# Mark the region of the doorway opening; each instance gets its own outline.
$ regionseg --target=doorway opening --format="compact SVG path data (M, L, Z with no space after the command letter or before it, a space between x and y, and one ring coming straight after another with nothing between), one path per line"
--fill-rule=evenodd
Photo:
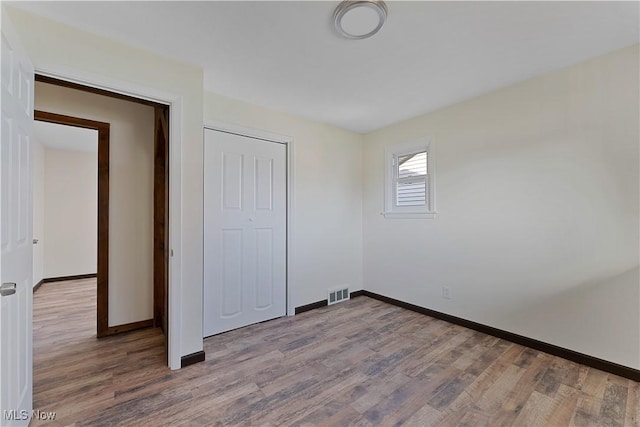
M102 337L153 326L161 328L165 341L165 363L167 358L168 330L168 253L169 151L169 106L36 74L36 120L99 131L98 153L97 275L97 336ZM108 113L104 121L96 119L96 107L114 110L113 102L145 110L145 133L127 135L121 126L108 123ZM73 107L49 101L38 102L38 94L46 88L50 91L71 90L72 95L62 97L76 100ZM145 194L143 212L132 207L137 197L121 195L125 191L117 189L139 186L143 180L151 190ZM85 110L81 100L90 96L97 101ZM121 147L131 144L128 154L114 148L114 142ZM134 157L143 151L146 157L137 165ZM134 289L140 282L149 283L148 288ZM129 161L128 172L123 172L123 161ZM110 168L115 168L116 176L110 175ZM128 272L133 272L125 280L122 276ZM136 236L140 238L141 243L135 241ZM130 313L143 306L137 313ZM129 236L128 244L124 236ZM122 254L128 250L129 256ZM130 301L139 298L137 303Z
M102 337L109 334L109 246L109 131L110 127L109 123L35 110L34 119L38 122L47 123L60 126L97 131L97 201L96 212L97 216L96 235L96 245L97 249L96 262L97 300L97 336ZM64 274L45 278L44 282L49 282L82 278L77 275ZM56 228L68 222L71 212L67 212L66 219L55 224ZM77 227L77 218L75 224L67 224L68 227ZM48 138L41 141L45 145L49 143ZM62 161L68 163L70 159L66 156ZM48 128L49 133L57 128ZM47 243L50 247L53 242L47 240ZM64 137L69 138L70 130ZM56 181L59 177L55 177L50 181ZM54 168L48 165L47 171ZM51 264L51 260L44 259ZM91 239L94 236L85 236ZM60 190L60 195L65 194ZM47 217L51 217L50 211ZM52 276L49 272L46 276ZM48 157L52 157L49 152ZM47 203L49 206L53 203Z

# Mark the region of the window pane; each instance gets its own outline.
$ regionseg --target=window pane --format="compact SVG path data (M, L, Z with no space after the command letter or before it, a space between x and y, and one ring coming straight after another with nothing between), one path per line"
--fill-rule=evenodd
M426 151L398 157L398 178L400 179L416 176L427 175L427 153Z
M398 181L396 189L396 206L426 206L426 180L424 180L420 182L404 183Z
M427 202L426 197L427 151L415 153L398 157L398 165L396 187L396 206L425 206Z

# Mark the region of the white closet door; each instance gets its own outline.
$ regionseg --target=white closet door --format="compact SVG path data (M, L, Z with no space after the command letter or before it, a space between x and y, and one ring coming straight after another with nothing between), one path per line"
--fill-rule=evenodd
M213 130L205 130L204 161L204 337L286 315L286 145Z

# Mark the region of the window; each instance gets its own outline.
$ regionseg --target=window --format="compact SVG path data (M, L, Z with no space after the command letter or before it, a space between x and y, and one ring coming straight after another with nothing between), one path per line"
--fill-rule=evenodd
M387 149L385 158L386 164L385 217L396 218L435 218L434 158L433 142L430 138L412 143L393 146Z
M425 206L427 203L427 190L428 186L427 181L427 151L419 151L419 152L398 156L394 160L394 173L397 178L395 184L395 207L410 206Z

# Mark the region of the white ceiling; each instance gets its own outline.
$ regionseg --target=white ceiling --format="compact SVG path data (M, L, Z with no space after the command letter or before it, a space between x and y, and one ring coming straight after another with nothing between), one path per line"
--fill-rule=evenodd
M90 152L97 152L98 144L98 131L94 130L39 121L35 121L34 126L34 134L36 141L48 148L67 150Z
M207 90L363 133L559 68L639 42L639 2L472 2L388 1L389 16L386 24L378 34L367 40L346 40L337 36L333 28L332 14L339 1L250 2L172 1L150 2L92 2L18 2L16 6L59 21L202 67Z

